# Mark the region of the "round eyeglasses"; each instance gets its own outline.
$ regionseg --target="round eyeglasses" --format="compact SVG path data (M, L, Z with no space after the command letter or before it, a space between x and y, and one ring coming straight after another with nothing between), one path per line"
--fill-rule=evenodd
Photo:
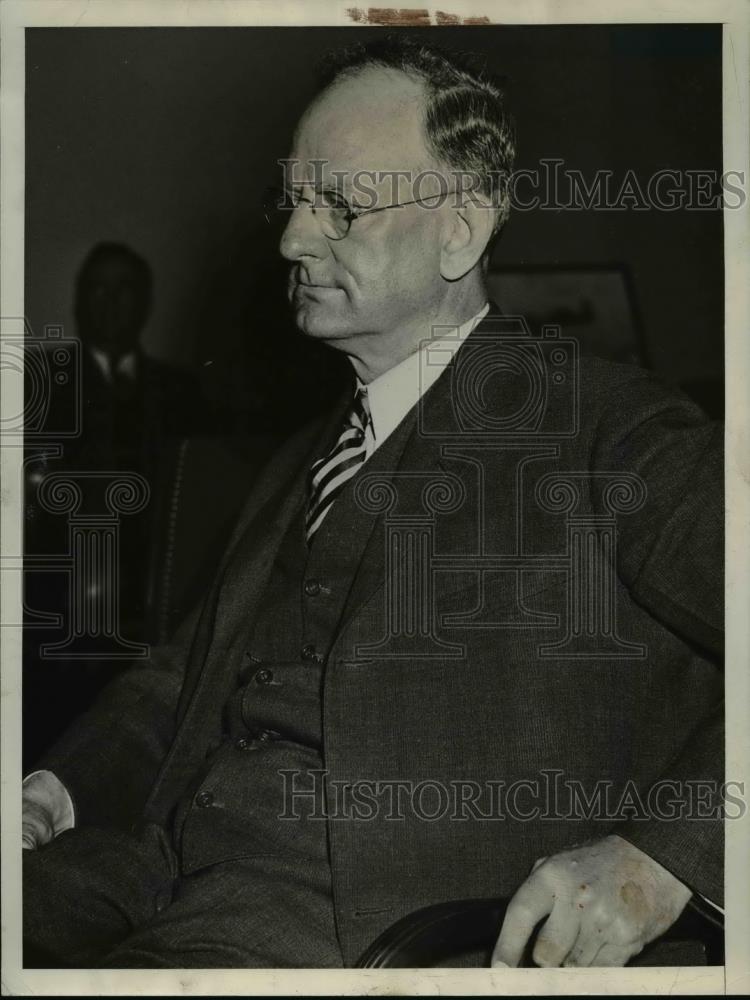
M270 188L265 192L263 203L263 211L266 222L276 231L280 233L286 228L292 211L301 206L311 210L327 239L337 241L345 238L349 233L352 223L363 216L415 204L424 204L454 193L456 191L441 192L422 198L370 208L354 208L341 196L336 192L328 189L316 190L311 197L305 197L298 191L288 189Z

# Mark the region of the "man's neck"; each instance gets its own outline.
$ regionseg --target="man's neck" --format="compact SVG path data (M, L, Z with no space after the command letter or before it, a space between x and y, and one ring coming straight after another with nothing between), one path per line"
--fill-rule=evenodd
M358 380L365 385L414 354L428 338L444 336L447 329L456 328L469 321L483 309L487 301L486 291L483 287L477 294L458 303L445 304L428 315L423 316L409 324L409 328L396 330L389 334L377 334L356 354L348 354Z

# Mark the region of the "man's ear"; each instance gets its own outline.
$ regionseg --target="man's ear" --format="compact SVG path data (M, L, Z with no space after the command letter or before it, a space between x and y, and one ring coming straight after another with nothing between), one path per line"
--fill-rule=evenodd
M444 279L452 281L460 279L472 269L481 258L493 233L497 215L497 209L493 207L489 199L473 192L464 197L464 204L459 207L450 208L447 229L441 251L441 274Z

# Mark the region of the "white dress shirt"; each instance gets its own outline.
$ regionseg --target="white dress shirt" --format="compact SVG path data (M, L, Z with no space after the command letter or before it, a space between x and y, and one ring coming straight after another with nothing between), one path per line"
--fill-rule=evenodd
M439 337L423 342L417 350L402 361L383 373L366 385L357 380L357 389L364 388L367 392L372 420L367 429L365 439L368 459L396 428L411 409L443 373L464 341L487 314L489 307L488 302L480 312L460 326L443 328Z

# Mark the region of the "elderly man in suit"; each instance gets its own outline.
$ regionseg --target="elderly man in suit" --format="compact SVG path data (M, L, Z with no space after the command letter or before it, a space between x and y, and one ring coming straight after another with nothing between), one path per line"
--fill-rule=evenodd
M25 792L25 932L30 944L69 963L114 967L349 966L378 933L415 908L457 897L512 896L493 962L516 966L540 921L533 957L539 965L622 965L673 924L693 892L722 902L722 827L718 799L722 776L721 673L722 434L689 401L664 389L646 372L581 357L562 338L535 338L487 302L486 255L508 212L501 180L512 164L513 138L500 93L490 81L433 49L390 41L348 51L297 126L284 195L272 198L268 214L284 213L280 249L290 265L289 296L302 332L349 356L356 382L334 414L296 434L272 461L250 495L210 594L168 646L117 681L28 777ZM696 822L687 790L700 783L703 819Z

